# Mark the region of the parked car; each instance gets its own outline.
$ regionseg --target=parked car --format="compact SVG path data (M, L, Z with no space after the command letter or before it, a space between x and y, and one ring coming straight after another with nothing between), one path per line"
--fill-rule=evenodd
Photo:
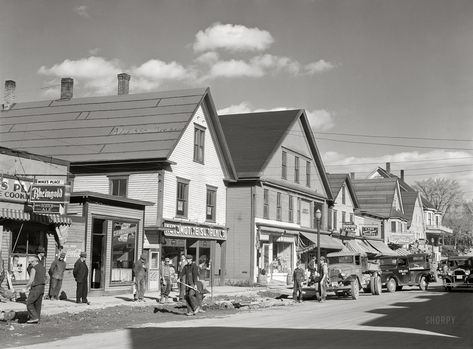
M473 256L453 256L449 257L443 271L442 277L444 286L447 291L450 291L454 288L473 288Z
M358 252L334 252L327 255L328 261L328 292L334 292L338 297L348 296L354 299L358 299L360 288L365 292L370 292L374 295L379 295L381 292L381 281L379 263L369 260L366 254Z
M381 271L381 280L383 287L386 287L389 292L401 291L404 286L418 286L422 290L427 290L429 282L435 281L435 276L430 267L430 255L425 253L418 253L404 256L381 256L379 259Z

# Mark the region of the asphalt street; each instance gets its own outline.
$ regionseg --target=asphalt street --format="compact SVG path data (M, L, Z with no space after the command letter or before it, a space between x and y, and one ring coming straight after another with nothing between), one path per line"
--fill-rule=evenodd
M316 347L321 348L473 348L473 292L443 292L438 288L424 293L414 287L403 291L394 293L383 292L379 297L361 293L358 300L330 298L324 303L309 301L289 307L278 307L262 311L245 311L234 315L209 318L204 314L186 318L179 317L174 321L156 324L152 323L111 332L91 334L20 348L37 349L66 348L70 349L97 348L129 349L160 348L302 348Z

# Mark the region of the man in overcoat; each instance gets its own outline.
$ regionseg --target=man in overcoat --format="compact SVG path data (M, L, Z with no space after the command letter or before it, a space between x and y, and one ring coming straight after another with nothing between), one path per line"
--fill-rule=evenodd
M73 275L75 279L77 284L76 293L76 303L81 303L90 304L87 298L88 288L88 275L89 271L85 261L87 256L86 252L81 252L80 257L75 263L73 271Z

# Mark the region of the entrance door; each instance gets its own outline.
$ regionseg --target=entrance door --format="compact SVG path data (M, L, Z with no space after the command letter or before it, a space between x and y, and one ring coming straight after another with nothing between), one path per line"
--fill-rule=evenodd
M160 264L160 255L158 250L149 249L148 260L149 269L148 274L148 289L151 290L159 290L160 284L159 280L160 280L159 270Z
M266 274L272 272L271 267L272 258L272 253L271 244L267 243L263 243L262 245L261 260L261 264L262 268L266 271Z
M91 244L92 248L91 269L91 289L104 289L105 285L105 275L106 239L107 225L105 220L93 218L92 229L92 239Z

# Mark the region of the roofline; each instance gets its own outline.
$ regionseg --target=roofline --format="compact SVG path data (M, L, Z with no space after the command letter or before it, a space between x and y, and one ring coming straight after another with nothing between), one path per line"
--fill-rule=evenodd
M71 198L86 198L86 199L90 198L97 199L114 202L121 203L137 205L142 206L152 206L156 204L152 202L134 199L106 194L96 192L88 191L79 191L77 192L72 192L70 195Z
M60 159L48 156L40 155L21 150L18 150L1 146L0 147L0 153L5 155L22 157L22 158L40 161L57 165L61 165L69 167L70 163L70 161Z

